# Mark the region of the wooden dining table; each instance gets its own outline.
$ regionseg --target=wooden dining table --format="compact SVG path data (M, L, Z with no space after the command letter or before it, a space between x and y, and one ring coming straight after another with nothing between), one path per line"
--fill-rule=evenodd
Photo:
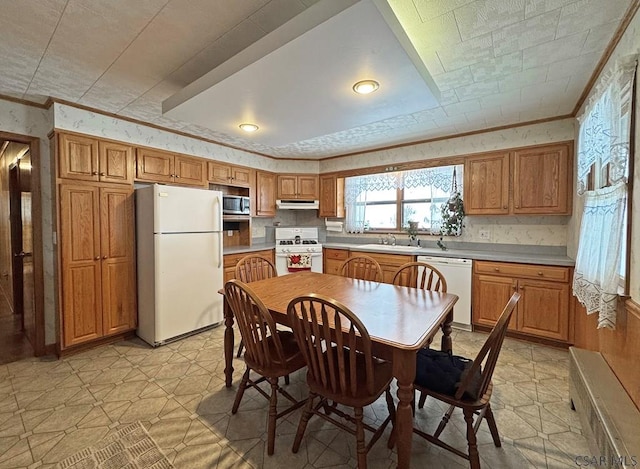
M277 323L288 325L287 306L293 298L311 293L326 295L342 303L358 316L370 334L375 356L391 361L398 387L397 394L398 400L396 418L398 468L409 468L412 442L413 418L411 403L414 397L413 383L416 372L416 351L425 346L441 327L443 333L441 346L443 350L451 350L451 327L454 305L458 299L457 295L368 281L356 280L334 275L309 272L300 272L293 274L276 277L250 283L250 287L264 303ZM233 329L233 314L225 303L225 329L224 342L225 364L225 380L227 388L232 385L234 336Z

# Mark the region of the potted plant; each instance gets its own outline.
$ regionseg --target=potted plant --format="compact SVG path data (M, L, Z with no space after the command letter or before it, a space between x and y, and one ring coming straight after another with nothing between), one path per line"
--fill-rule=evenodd
M409 245L417 245L418 241L417 239L418 231L418 222L414 221L409 221L407 227L404 229L407 231L409 238Z
M458 236L462 235L463 221L465 215L462 197L459 191L455 191L451 196L448 201L443 204L441 208L442 219L441 230L441 235L452 236Z

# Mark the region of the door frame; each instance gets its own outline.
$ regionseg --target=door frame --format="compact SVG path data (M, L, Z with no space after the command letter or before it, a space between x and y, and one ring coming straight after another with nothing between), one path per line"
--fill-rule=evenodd
M7 140L28 145L30 153L32 169L31 174L32 206L33 252L34 310L35 320L34 343L31 344L34 350L34 356L40 356L46 354L45 337L44 303L44 279L43 256L43 242L42 211L40 165L41 160L40 149L40 138L7 132L0 130L0 140Z

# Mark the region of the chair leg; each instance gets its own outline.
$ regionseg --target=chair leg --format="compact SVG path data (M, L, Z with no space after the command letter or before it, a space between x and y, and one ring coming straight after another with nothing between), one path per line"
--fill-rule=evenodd
M468 453L470 462L471 469L480 469L480 463L475 431L474 428L474 414L473 410L467 409L463 409L467 430Z
M444 429L448 422L451 417L452 414L455 409L455 406L451 405L445 414L444 414L442 419L433 436L437 439L441 433Z
M385 395L388 411L391 418L391 424L392 428L390 436L388 442L388 446L391 450L395 444L395 404L389 388L386 389Z
M269 403L268 424L268 455L272 455L274 453L276 425L277 407L278 382L278 378L269 378L268 380L271 385L271 394Z
M485 414L485 418L489 427L494 443L496 447L501 447L501 443L499 435L497 426L495 421L494 416L490 407L490 404L487 404Z
M426 393L420 392L420 394L418 406L421 410L423 408L427 397L428 397Z
M357 465L358 469L366 469L367 465L367 458L365 441L363 421L363 411L362 407L356 407L354 413L356 428L356 436L357 458Z
M288 385L290 384L290 379L289 375L286 375L284 378L285 384Z
M247 368L242 378L240 385L236 394L236 397L232 409L232 414L235 414L237 411L240 403L242 399L244 393L246 389L249 378L250 369Z
M306 429L307 424L312 414L313 402L315 400L316 394L310 392L308 399L302 415L300 419L292 450L293 453L297 453L300 447L301 441Z
M242 339L241 339L239 344L237 353L236 357L239 358L242 356L242 353L244 349L244 344Z

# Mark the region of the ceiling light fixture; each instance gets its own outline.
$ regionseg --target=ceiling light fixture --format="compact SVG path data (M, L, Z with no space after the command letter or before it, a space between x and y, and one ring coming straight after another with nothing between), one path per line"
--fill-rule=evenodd
M369 94L375 91L379 88L379 82L372 80L363 80L354 84L353 87L354 92L361 94Z
M244 131L250 133L257 131L259 128L257 125L249 123L244 123L239 125L239 128Z

